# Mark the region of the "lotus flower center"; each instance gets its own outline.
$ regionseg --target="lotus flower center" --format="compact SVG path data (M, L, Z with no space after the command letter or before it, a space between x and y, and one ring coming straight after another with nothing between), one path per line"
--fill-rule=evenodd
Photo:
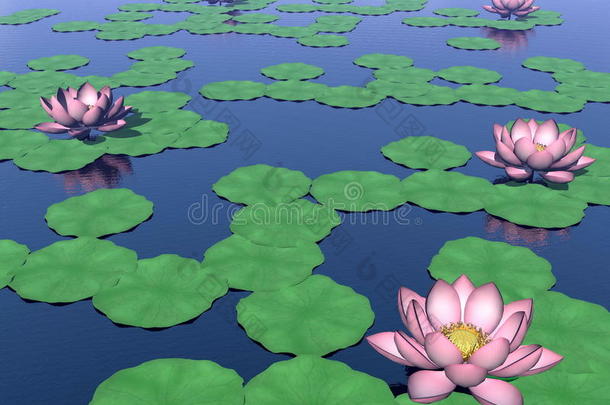
M94 105L88 105L88 109L90 110L94 108L96 106Z
M460 322L443 326L440 331L445 336L459 349L465 362L477 350L489 342L487 334L480 329L471 324L467 324Z
M544 151L546 149L546 145L541 145L543 144L536 143L535 146L536 150L539 151Z

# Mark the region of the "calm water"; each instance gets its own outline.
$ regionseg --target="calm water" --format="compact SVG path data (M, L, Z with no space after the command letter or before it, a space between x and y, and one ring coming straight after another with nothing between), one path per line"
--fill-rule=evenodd
M93 60L76 73L109 75L128 68L127 52L148 45L182 46L196 66L156 89L188 92L194 100L187 106L207 118L228 122L232 128L230 141L210 149L175 150L144 158L106 157L84 170L62 174L36 173L20 170L10 162L0 162L0 238L14 239L36 250L62 239L47 227L43 218L48 205L97 187L127 187L155 202L155 216L132 232L109 237L114 242L137 251L141 259L169 252L198 259L209 246L230 235L228 218L238 207L217 197L210 189L215 180L240 166L263 163L301 170L311 177L339 170L373 170L405 177L412 172L383 158L380 147L405 135L433 135L465 145L472 151L492 148L491 126L519 117L557 120L583 129L590 142L606 147L608 105L593 103L577 114L544 114L515 107L481 107L461 102L451 106L419 107L387 101L376 108L356 110L336 109L311 102L295 103L261 99L249 102L207 102L196 93L203 84L224 79L269 81L258 74L260 68L277 63L298 61L322 66L327 73L316 81L332 85L359 85L372 78L371 71L352 65L352 60L365 53L380 52L406 55L415 59L415 65L436 70L457 65L471 65L495 70L503 74L502 85L525 90L537 88L551 91L555 85L550 75L519 67L527 56L569 57L585 63L590 70L605 71L610 64L606 29L610 3L599 0L588 0L586 8L567 0L538 0L540 6L563 13L566 23L557 27L540 27L504 38L506 46L498 51L469 52L445 46L448 37L491 35L478 28L414 28L399 23L405 16L426 16L439 7L479 8L485 1L430 0L425 10L415 13L398 12L391 15L366 17L356 30L347 34L352 44L342 48L315 49L301 46L294 40L265 36L232 34L201 36L181 32L168 36L109 42L94 39L94 33L53 33L50 28L54 23L77 20L99 20L127 1L86 2L71 0L0 0L0 14L33 7L60 8L63 13L26 26L0 26L1 69L25 74L28 59L76 52ZM271 353L249 339L235 321L234 304L248 292L232 292L215 303L212 309L191 323L159 331L117 326L95 310L89 300L64 306L25 302L8 288L0 290L0 392L2 405L87 404L98 384L116 371L156 358L177 357L212 360L237 371L247 381L273 363L290 357ZM552 263L557 282L554 290L610 308L608 266L610 242L605 231L610 219L608 207L591 206L581 224L562 230L525 229L478 212L466 215L432 213L418 207L403 207L399 212L408 221L374 224L372 215L349 215L321 245L327 261L316 270L370 298L377 319L369 333L402 328L395 306L395 293L400 284L425 294L433 284L425 268L444 242L470 235L529 247ZM393 384L405 382L402 367L388 361L363 343L328 356ZM502 173L474 159L461 172L493 179ZM317 14L280 14L280 24L308 25ZM185 18L186 14L157 12L149 22L173 22ZM218 219L205 216L216 204L222 208ZM382 5L380 0L355 2L355 4ZM118 94L128 94L138 89L120 89Z

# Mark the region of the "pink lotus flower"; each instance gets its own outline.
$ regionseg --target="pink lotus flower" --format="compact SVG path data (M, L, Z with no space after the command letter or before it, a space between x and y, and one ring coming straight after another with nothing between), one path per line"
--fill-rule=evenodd
M131 106L123 106L123 100L122 96L113 103L113 98L111 88L105 85L99 92L87 81L77 90L73 88L58 89L57 94L49 99L41 97L40 101L43 108L55 122L46 122L39 124L35 128L44 132L57 134L67 132L72 136L80 138L88 138L92 129L96 129L103 132L110 132L121 128L127 124L122 118L131 110Z
M503 168L511 179L519 181L531 179L537 170L545 180L557 183L568 183L574 179L573 172L591 165L596 159L584 156L585 145L570 152L576 141L577 129L571 128L560 133L555 120L548 120L539 125L533 118L527 122L521 119L517 119L510 131L504 126L494 124L494 136L496 143L496 152L490 151L480 151L475 154L485 162L493 166Z
M493 6L485 5L482 7L486 10L490 12L499 14L500 16L504 18L508 17L510 19L511 14L520 17L524 16L541 8L537 6L532 6L535 0L492 0Z
M521 345L532 319L533 303L531 299L518 300L504 306L502 296L494 283L488 283L476 288L466 275L461 275L452 285L441 279L436 282L426 298L407 288L401 286L398 296L398 307L402 320L411 336L402 331L377 333L366 338L376 351L391 360L404 365L423 369L412 374L408 381L408 394L412 401L419 403L431 403L447 398L457 386L468 388L478 402L485 405L520 405L524 402L520 391L509 383L492 377L504 378L533 375L547 370L558 364L563 357L539 345Z

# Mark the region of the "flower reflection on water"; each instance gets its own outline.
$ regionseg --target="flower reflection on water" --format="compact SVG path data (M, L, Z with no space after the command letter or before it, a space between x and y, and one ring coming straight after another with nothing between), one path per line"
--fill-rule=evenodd
M551 236L557 236L562 241L566 241L570 239L570 228L552 230L541 228L536 228L521 226L499 218L487 214L484 219L484 223L485 231L488 235L492 234L494 235L500 233L499 237L512 244L532 248L539 248L551 245Z
M63 176L64 188L69 194L75 194L82 190L88 192L103 188L113 188L118 186L123 176L133 174L132 164L129 156L121 155L103 155L102 157L81 169L67 172L58 176Z

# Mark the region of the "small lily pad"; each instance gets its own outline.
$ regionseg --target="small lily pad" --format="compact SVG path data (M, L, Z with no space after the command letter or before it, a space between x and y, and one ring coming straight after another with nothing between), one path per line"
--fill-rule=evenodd
M294 247L278 247L257 245L238 235L233 235L228 238L215 244L206 251L203 266L228 279L229 288L253 291L270 291L277 290L300 283L311 275L312 270L324 261L324 257L318 245L312 242L300 244Z
M394 98L404 103L418 105L449 105L459 101L459 97L454 89L449 87L443 86L429 85L428 90L422 95L415 96L413 95L406 96L400 95L393 95Z
M345 36L328 34L316 34L311 36L305 37L301 37L298 39L298 43L305 46L314 47L340 47L345 46L349 44L349 40Z
M350 12L354 14L370 16L376 16L392 14L395 10L394 7L386 5L384 6L356 6L348 5Z
M0 110L0 128L5 129L29 129L44 121L48 121L48 116L40 107L35 107L33 108L13 108L4 110Z
M172 71L160 73L146 73L133 70L128 70L112 75L111 79L119 82L121 86L140 87L146 87L158 85L174 79L177 77L175 72Z
M496 106L502 106L514 104L516 99L520 93L518 90L511 88L507 88L491 85L474 84L461 86L455 90L458 97L464 101L474 104Z
M552 75L553 79L561 83L566 83L571 85L596 88L597 87L610 88L610 73L602 72L597 72L586 70L570 72L557 72Z
M109 41L132 40L141 38L145 36L145 32L142 28L142 30L132 29L134 30L110 30L104 31L102 26L100 29L101 31L96 34L96 38L99 39ZM135 22L130 24L136 24Z
M610 87L585 87L564 83L556 86L555 91L562 95L577 99L585 100L595 102L602 102L606 103L610 102Z
M193 147L206 148L226 141L229 131L228 125L224 123L210 120L201 120L185 131L181 133L175 141L168 146L172 148L191 148Z
M306 195L309 191L312 181L300 171L261 164L237 168L229 174L220 178L213 186L214 192L232 202L250 205L261 203L272 205L291 202Z
M398 141L392 142L382 147L381 151L384 156L396 163L415 169L435 169L442 170L462 166L471 158L471 154L466 147L444 140L430 136L409 136Z
M261 23L251 23L247 24L239 24L233 27L233 31L237 33L243 34L262 35L266 34L270 34L272 26L271 24Z
M406 196L399 179L395 176L371 171L341 171L320 176L313 181L311 193L319 202L340 211L355 212L365 212L374 210L389 211L406 202Z
M187 52L181 48L162 46L152 46L138 49L134 51L129 52L127 55L129 58L141 60L164 60L178 58L182 57Z
M120 370L104 381L98 386L89 405L158 405L175 404L196 401L218 405L242 405L244 401L243 379L233 370L222 367L212 361L174 358L150 360L135 367Z
M92 21L73 21L69 22L65 22L56 24L52 26L52 30L58 32L74 32L87 31L98 30L100 25L99 23Z
M64 303L73 302L89 298L105 287L115 284L121 275L134 271L137 265L137 254L133 251L116 245L110 241L87 237L70 240L56 242L51 245L30 254L25 263L16 273L9 285L21 298L51 303Z
M302 355L289 360L274 363L261 373L252 378L245 387L246 401L247 405L281 405L290 404L325 405L340 405L344 404L357 405L396 405L393 395L386 382L361 372L352 369L344 363L311 355Z
M316 28L311 26L286 26L272 25L269 31L269 34L277 37L286 38L293 38L308 37L314 35L318 32Z
M141 11L146 12L153 11L157 11L161 10L160 4L154 3L129 3L127 4L119 5L118 9L122 11Z
M501 43L495 40L487 38L475 37L458 37L447 40L447 45L451 46L455 48L469 50L493 50L497 49L501 47Z
M535 27L536 23L533 19L527 20L489 20L488 27L494 28L500 30L527 30L531 29Z
M158 36L169 35L182 29L178 24L168 25L170 24L147 24L144 33L147 35Z
M445 19L437 17L409 17L402 20L402 23L410 26L421 27L441 27L449 25L449 22Z
M136 194L130 190L124 189L99 189L80 196L71 197L59 203L51 205L47 210L45 218L49 226L59 234L66 236L82 236L99 237L126 231L135 227L149 218L153 212L153 203L142 196Z
M537 56L539 57L530 57L523 61L522 66L523 66L529 69L546 72L577 72L585 69L585 65L580 62L570 59L551 57Z
M57 71L74 69L89 64L89 59L85 57L77 55L57 55L50 57L46 57L30 60L27 65L31 70L48 71Z
M502 78L502 75L497 72L491 70L479 68L471 66L454 66L449 68L443 69L436 72L437 76L445 80L456 83L465 84L485 84L497 82Z
M51 94L56 92L59 87L67 87L78 78L77 76L63 72L47 71L42 72L32 72L18 75L7 83L7 85L13 88L24 91L37 94Z
M232 17L232 20L242 23L268 23L276 21L279 17L277 15L262 13L250 13L246 14L240 15Z
M283 4L276 7L277 11L292 13L298 13L313 12L318 11L319 7L317 5L309 4L302 4L296 3L298 4Z
M24 169L36 171L45 171L55 173L70 170L76 170L81 168L94 161L105 153L105 149L97 144L90 145L76 139L68 140L50 140L49 142L43 143L38 147L30 150L25 154L14 159L14 163L19 167Z
M153 17L153 15L149 13L140 12L134 11L129 11L125 12L120 12L106 15L104 18L111 21L138 21L147 19Z
M270 78L277 80L304 80L316 78L324 74L324 70L318 66L302 63L285 63L271 66L261 69L262 74Z
M13 277L16 271L20 269L25 262L30 252L28 247L11 240L0 240L0 289L6 287Z
M372 53L370 54L365 54L354 60L354 64L364 67L374 69L378 69L387 68L394 69L407 68L413 66L413 59L401 55Z
M557 191L566 196L584 201L591 204L606 205L610 205L610 177L585 176L576 176L570 183L560 184L547 182L548 187Z
M355 25L359 24L362 20L362 18L353 16L337 15L324 15L316 18L316 22L320 24L331 25Z
M272 83L266 87L265 96L278 100L295 101L301 101L312 100L324 93L329 88L325 85L320 83L311 82L300 80L283 80Z
M376 70L373 74L377 79L391 82L412 84L423 83L433 80L437 73L429 69L412 67L402 68L403 69L384 68Z
M124 103L126 105L131 105L137 112L147 112L151 113L168 111L178 109L184 107L191 99L190 95L180 92L154 91L142 91L142 92L131 94L125 98Z
M15 74L16 73L4 71L0 71L0 86L4 86L6 85L12 80L18 76Z
M2 130L0 138L0 160L11 159L15 159L36 148L50 141L49 138L44 134L39 132L24 130Z
M462 274L466 274L477 287L491 281L499 288L506 303L521 299L529 298L542 291L550 289L556 282L550 263L527 248L518 246L513 246L507 243L490 241L476 237L468 237L446 242L440 250L433 258L428 268L432 277L436 279L442 279L450 283L454 281Z
M252 100L264 96L266 87L264 83L249 81L224 81L220 82L215 82L204 85L199 91L201 95L209 99L222 100Z
M267 246L288 247L294 247L303 242L317 242L330 234L332 228L340 224L341 220L337 213L329 207L313 203L307 200L300 199L290 203L272 206L261 204L245 207L238 211L234 216L230 227L231 231L255 243Z
M420 96L425 94L435 87L427 83L399 83L382 80L374 80L367 83L366 88L382 96L398 98L404 97L406 98Z
M296 285L269 292L258 291L240 300L237 306L237 319L251 339L259 342L273 353L290 353L298 355L310 354L322 356L334 351L356 344L361 339L368 328L373 324L374 316L367 298L355 292L352 288L335 283L331 278L321 275L313 275ZM256 316L256 322L252 322L252 316Z
M360 108L369 107L377 104L385 97L368 89L354 86L340 86L336 87L328 87L325 91L315 98L317 102L329 105L334 107L353 108Z
M442 8L433 11L434 14L440 15L448 17L475 17L479 15L479 11L470 9L462 8Z
M483 18L473 17L450 17L445 20L451 25L462 27L485 27L489 26L489 25L492 20L487 19Z
M17 25L26 24L37 21L44 18L58 14L61 10L40 8L36 8L34 9L29 9L18 11L9 15L5 16L0 16L0 25Z
M488 213L507 220L516 224L544 228L563 228L579 223L584 216L584 211L587 207L587 203L583 201L564 196L544 186L537 184L516 184L512 183L495 185L493 190L488 194L484 208Z
M494 191L491 183L482 178L467 175L457 172L450 172L433 169L427 171L414 173L403 180L404 189L408 200L426 209L449 212L472 212L480 210L484 207L487 196Z
M606 177L610 177L610 148L595 146L597 145L587 144L584 155L590 157L597 159L592 165L580 170L585 173L582 175L593 176Z
M183 71L194 66L193 61L176 58L177 59L161 60L149 60L133 63L129 70L138 71L136 72L159 74Z
M228 290L227 280L200 267L200 263L193 259L184 258L173 254L164 254L153 258L138 260L136 271L124 273L114 285L98 292L93 298L93 305L116 323L145 328L162 328L174 326L195 318L210 308L214 300L226 294Z
M574 98L554 92L538 90L522 91L515 99L515 104L521 107L543 112L566 113L578 112L583 109L586 104L586 100Z

